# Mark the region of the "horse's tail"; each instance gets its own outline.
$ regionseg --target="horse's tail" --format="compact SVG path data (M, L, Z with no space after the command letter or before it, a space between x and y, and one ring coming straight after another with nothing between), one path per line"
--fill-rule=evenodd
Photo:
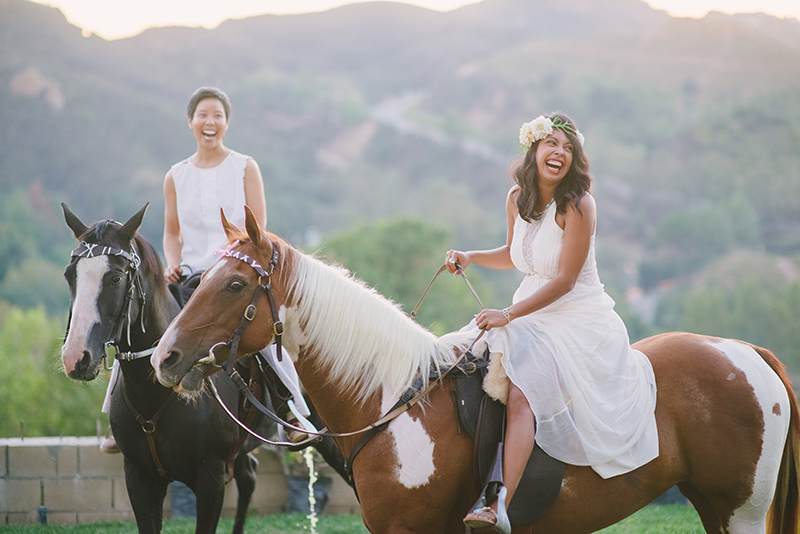
M800 414L798 410L798 403L785 367L771 351L756 346L752 346L780 378L786 389L790 403L789 429L782 457L773 501L767 516L767 534L797 534L800 522L800 477L797 472L800 467Z

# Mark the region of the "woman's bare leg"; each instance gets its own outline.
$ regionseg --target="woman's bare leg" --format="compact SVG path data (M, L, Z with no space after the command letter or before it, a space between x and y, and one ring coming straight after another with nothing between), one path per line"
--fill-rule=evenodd
M517 386L511 384L507 404L507 423L503 448L503 484L507 490L506 507L510 502L517 488L534 447L535 429L535 417L525 396Z
M481 496L474 509L464 518L464 523L473 528L483 528L487 526L494 525L497 531L510 534L511 527L505 511L518 486L534 446L535 428L535 417L524 395L513 383L510 388L507 406L507 424L502 452L503 466L503 486L499 490L497 498L489 508L494 512L491 516L485 506L485 493ZM500 502L504 502L505 506L501 513L499 509Z

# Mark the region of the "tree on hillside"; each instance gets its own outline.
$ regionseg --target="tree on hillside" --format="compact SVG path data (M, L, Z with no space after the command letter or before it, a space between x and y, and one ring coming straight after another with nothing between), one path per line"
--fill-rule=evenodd
M800 314L800 284L794 283L777 285L751 277L731 289L717 284L684 292L681 298L670 298L670 306L663 305L657 320L670 330L680 330L709 335L743 340L770 349L794 372L800 372L800 331L796 326L796 321Z
M411 312L435 273L442 264L444 255L448 248L449 234L443 227L414 219L394 219L380 222L373 225L364 225L330 236L316 253L328 261L340 264L350 270L354 276L362 280L388 298L399 304L406 313ZM464 326L480 308L462 280L443 273L436 282L422 305L417 318L420 323L440 335ZM491 286L486 284L480 271L473 269L467 274L483 302L489 302L493 295Z
M69 250L74 243L66 228L61 232L52 231L60 216L61 211L52 199L48 198L37 181L26 188L17 188L6 195L0 196L0 298L22 308L32 308L44 304L52 317L60 314L68 308L68 291L62 275L64 266L69 259Z
M66 377L61 367L59 350L65 326L65 318L51 319L41 307L26 310L0 303L0 376L5 378L3 386L0 390L0 437L18 437L22 425L26 437L70 435L82 436L95 434L105 388L105 380L99 380L89 383L79 383Z

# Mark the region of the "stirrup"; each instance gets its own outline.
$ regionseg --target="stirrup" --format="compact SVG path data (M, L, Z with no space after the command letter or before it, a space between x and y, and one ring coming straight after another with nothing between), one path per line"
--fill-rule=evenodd
M493 527L501 534L510 534L511 530L510 521L508 517L505 504L507 492L506 488L502 485L497 494L497 504L498 509L496 513L491 507L486 505L485 494L482 495L471 512L463 519L463 523L468 527L475 529Z
M505 501L506 503L507 490L505 486L502 486L498 492L497 501L498 505L497 520L495 527L501 534L510 534L511 530L510 520L507 514L506 506Z

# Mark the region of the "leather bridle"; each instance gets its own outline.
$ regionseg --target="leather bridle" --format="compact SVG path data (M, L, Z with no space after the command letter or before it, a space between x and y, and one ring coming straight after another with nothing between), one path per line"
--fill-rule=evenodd
M132 308L135 298L139 298L140 310L141 331L145 332L144 315L141 311L145 306L146 299L139 271L141 259L134 249L128 251L114 247L84 242L71 252L71 256L76 262L83 258L92 258L104 255L121 257L128 261L125 271L126 283L125 297L118 316L114 324L110 338L104 344L104 352L103 357L107 360L111 359L109 353L111 346L115 349L114 358L127 361L148 356L155 350L151 349L140 352L122 352L118 350L123 334L123 330L127 325L127 343L130 347L131 339ZM67 326L67 334L69 333L71 314Z
M457 368L470 352L474 345L483 336L484 330L480 333L467 349L451 367L443 370L439 376L430 381L425 389L413 388L406 392L390 410L376 422L356 431L338 433L328 432L326 428L318 432L295 426L283 420L262 404L250 391L245 382L234 367L239 342L245 328L254 318L256 311L256 305L262 294L266 294L269 301L274 322L274 332L279 362L282 358L281 337L285 328L278 316L278 312L271 286L271 277L279 260L278 246L269 239L273 251L268 270L264 269L257 261L243 253L232 250L232 245L226 249L217 251L225 257L229 257L245 262L253 268L259 276L259 284L251 300L230 339L226 342L220 342L210 348L208 356L199 360L196 364L212 364L222 368L249 402L265 415L286 428L306 433L313 436L344 437L367 434L365 442L377 432L384 429L392 420L415 405L446 377L449 372ZM221 365L217 363L214 351L217 346L227 346L230 350L230 355L226 363ZM237 420L238 425L254 436L268 443L273 443L253 432ZM206 380L220 403L224 406L210 380ZM306 441L314 441L313 437ZM297 446L302 444L287 444Z
M215 344L209 351L209 357L216 361L214 350L218 345L227 346L229 350L229 358L222 366L228 376L236 372L234 366L240 341L245 329L253 320L257 311L257 304L263 294L267 296L274 324L273 332L277 349L277 355L278 361L282 361L283 354L282 347L283 323L280 319L276 302L271 285L271 277L279 261L279 253L276 244L270 241L273 252L268 268L264 269L256 260L240 252L232 250L231 247L217 251L224 257L229 257L245 262L255 270L259 277L257 286L249 304L246 308L231 336L227 342ZM197 363L213 363L207 357Z
M126 284L125 297L118 317L115 323L110 340L105 342L103 357L107 360L111 359L109 353L111 346L115 349L114 358L118 360L129 361L149 356L154 352L155 348L137 352L122 352L118 350L124 325L127 325L127 343L130 348L131 341L130 327L134 297L138 297L140 304L141 331L145 332L144 317L144 311L146 298L139 271L141 259L134 250L128 251L113 247L84 242L80 246L72 251L71 257L78 261L82 258L92 258L102 255L123 257L128 262L125 270ZM144 418L129 399L125 387L121 391L124 402L139 424L145 434L150 452L160 477L167 478L167 474L160 460L155 441L155 435L157 428L157 423L177 395L173 390L151 419ZM69 332L69 322L66 330Z

